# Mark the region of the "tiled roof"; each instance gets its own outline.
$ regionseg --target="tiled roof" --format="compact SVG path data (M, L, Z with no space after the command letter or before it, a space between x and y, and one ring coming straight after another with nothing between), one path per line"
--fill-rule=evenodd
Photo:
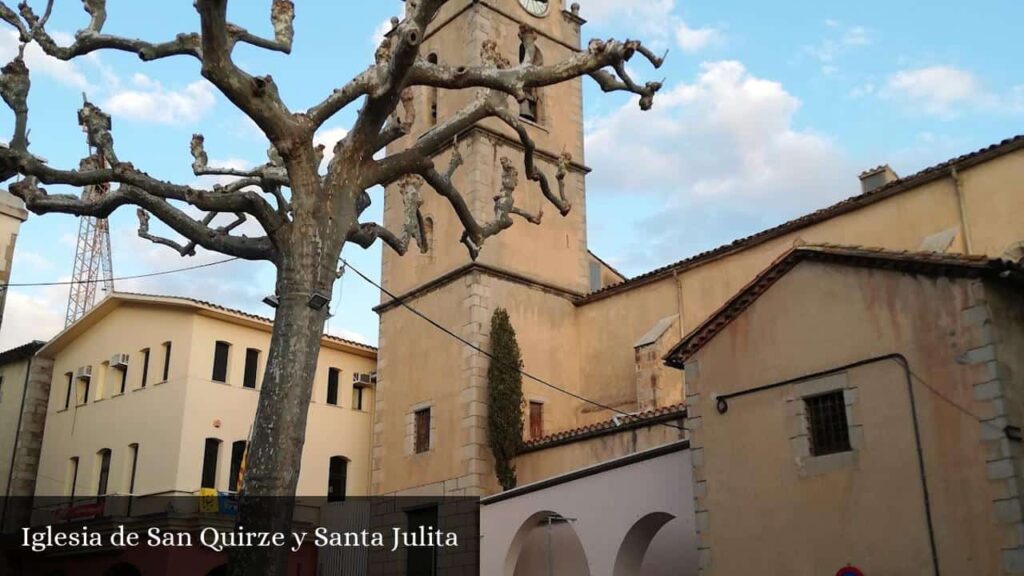
M5 351L0 352L0 365L16 362L32 356L46 343L39 341L32 341L27 343Z
M800 262L807 260L830 262L854 266L896 270L913 274L945 275L959 277L990 277L1013 278L1024 285L1024 266L1010 261L979 256L930 252L897 252L876 248L825 244L797 247L786 253L756 277L666 354L664 359L667 364L681 368L685 361L744 311L777 281Z
M733 242L643 274L621 283L610 285L584 296L577 304L583 304L654 281L678 271L692 268L717 258L770 240L791 232L857 209L911 189L938 178L946 176L953 169L962 170L992 159L1024 148L1024 135L1018 135L986 148L951 159L880 187L872 191L843 200L830 206Z
M650 425L685 415L686 411L685 405L681 403L626 416L621 416L586 426L557 432L524 442L524 453L564 444L598 435Z
M178 301L195 305L243 317L263 323L273 324L273 319L257 315L240 310L223 306L218 304L203 300L188 297L126 292L115 292L112 296L124 296ZM331 335L324 333L323 338L325 339L376 352L378 348L365 344Z

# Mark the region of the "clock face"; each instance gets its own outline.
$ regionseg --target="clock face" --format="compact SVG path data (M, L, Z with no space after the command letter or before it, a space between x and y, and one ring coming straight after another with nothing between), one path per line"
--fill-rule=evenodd
M531 14L535 16L543 16L548 12L549 6L549 0L519 0L520 4Z

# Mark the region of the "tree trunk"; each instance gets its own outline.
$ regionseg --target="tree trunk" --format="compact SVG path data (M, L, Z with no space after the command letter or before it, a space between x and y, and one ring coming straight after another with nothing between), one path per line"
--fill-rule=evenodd
M328 306L316 310L310 306L310 296L318 291L330 298L344 235L333 218L326 216L331 213L330 194L325 202L317 172L317 163L311 144L289 163L293 194L293 219L290 229L282 237L282 259L277 264L277 295L279 300L249 452L242 496L236 525L250 532L283 533L290 545L284 547L256 547L233 550L229 556L229 573L233 576L286 576L290 552L292 517L305 437L308 412Z

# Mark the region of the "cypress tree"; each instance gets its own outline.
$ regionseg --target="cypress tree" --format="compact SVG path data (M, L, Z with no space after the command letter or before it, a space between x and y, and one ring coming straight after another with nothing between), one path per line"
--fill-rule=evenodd
M488 437L494 457L496 476L503 489L508 490L516 486L516 471L512 461L521 449L524 418L523 410L524 402L521 373L522 359L515 332L506 310L498 307L492 316L490 337L492 358L488 370Z

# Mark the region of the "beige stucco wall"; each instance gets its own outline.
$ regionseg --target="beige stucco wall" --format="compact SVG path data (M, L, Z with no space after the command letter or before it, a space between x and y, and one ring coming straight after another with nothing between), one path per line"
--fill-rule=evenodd
M0 497L7 494L8 480L10 474L14 448L25 381L30 362L30 357L22 360L0 366L0 378L3 382L0 386Z
M54 376L36 495L63 495L68 490L66 474L70 457L80 457L77 494L95 494L98 471L95 454L104 447L112 450L109 493L127 493L130 464L128 445L139 443L139 461L134 494L141 495L169 492L192 493L199 489L205 438L222 439L218 464L217 489L227 491L232 442L248 439L258 400L258 392L242 387L245 348L269 349L270 325L181 306L130 303L120 305L61 345L54 355ZM368 493L371 412L352 410L351 378L354 372L372 373L375 362L370 351L347 352L343 345L326 341L320 355L315 402L310 409L298 495L326 495L328 460L337 454L349 458L348 493L355 495ZM85 365L93 365L94 377L88 402L63 410L67 373ZM119 396L115 378L102 385L102 363L116 353L130 353L127 392ZM219 340L232 343L227 384L211 381L214 343ZM340 406L326 406L324 389L328 367L341 368ZM151 348L148 385L140 389L141 371L139 363L144 348ZM162 382L163 342L173 342L168 381ZM372 392L367 393L365 407L372 407Z
M680 313L683 319L680 336L692 330L748 282L796 243L827 243L881 247L893 250L918 250L926 237L953 228L960 228L950 252L966 252L966 246L955 185L951 178L943 178L885 200L680 272L673 276L582 306L579 313L582 378L592 396L610 402L619 401L624 408L632 392L622 383L632 381L634 369L632 342L663 316ZM1012 245L1024 239L1024 151L1018 151L963 171L960 175L973 251L999 257Z
M931 558L906 377L900 364L889 359L844 371L854 447L853 463L825 465L798 459L795 414L802 408L801 383L731 399L726 415L715 411L715 395L754 388L892 353L903 353L915 375L914 391L935 536L943 574L998 574L1002 565L1001 549L1009 545L1010 526L996 523L999 486L989 478L983 426L952 403L982 417L991 417L992 403L977 400L973 387L985 365L975 365L965 353L977 347L979 335L965 311L975 303L969 292L969 282L805 262L786 275L693 357L688 379L697 515L706 574L740 574L753 565L771 566L780 573L799 575L831 573L850 562L869 573L932 574Z

